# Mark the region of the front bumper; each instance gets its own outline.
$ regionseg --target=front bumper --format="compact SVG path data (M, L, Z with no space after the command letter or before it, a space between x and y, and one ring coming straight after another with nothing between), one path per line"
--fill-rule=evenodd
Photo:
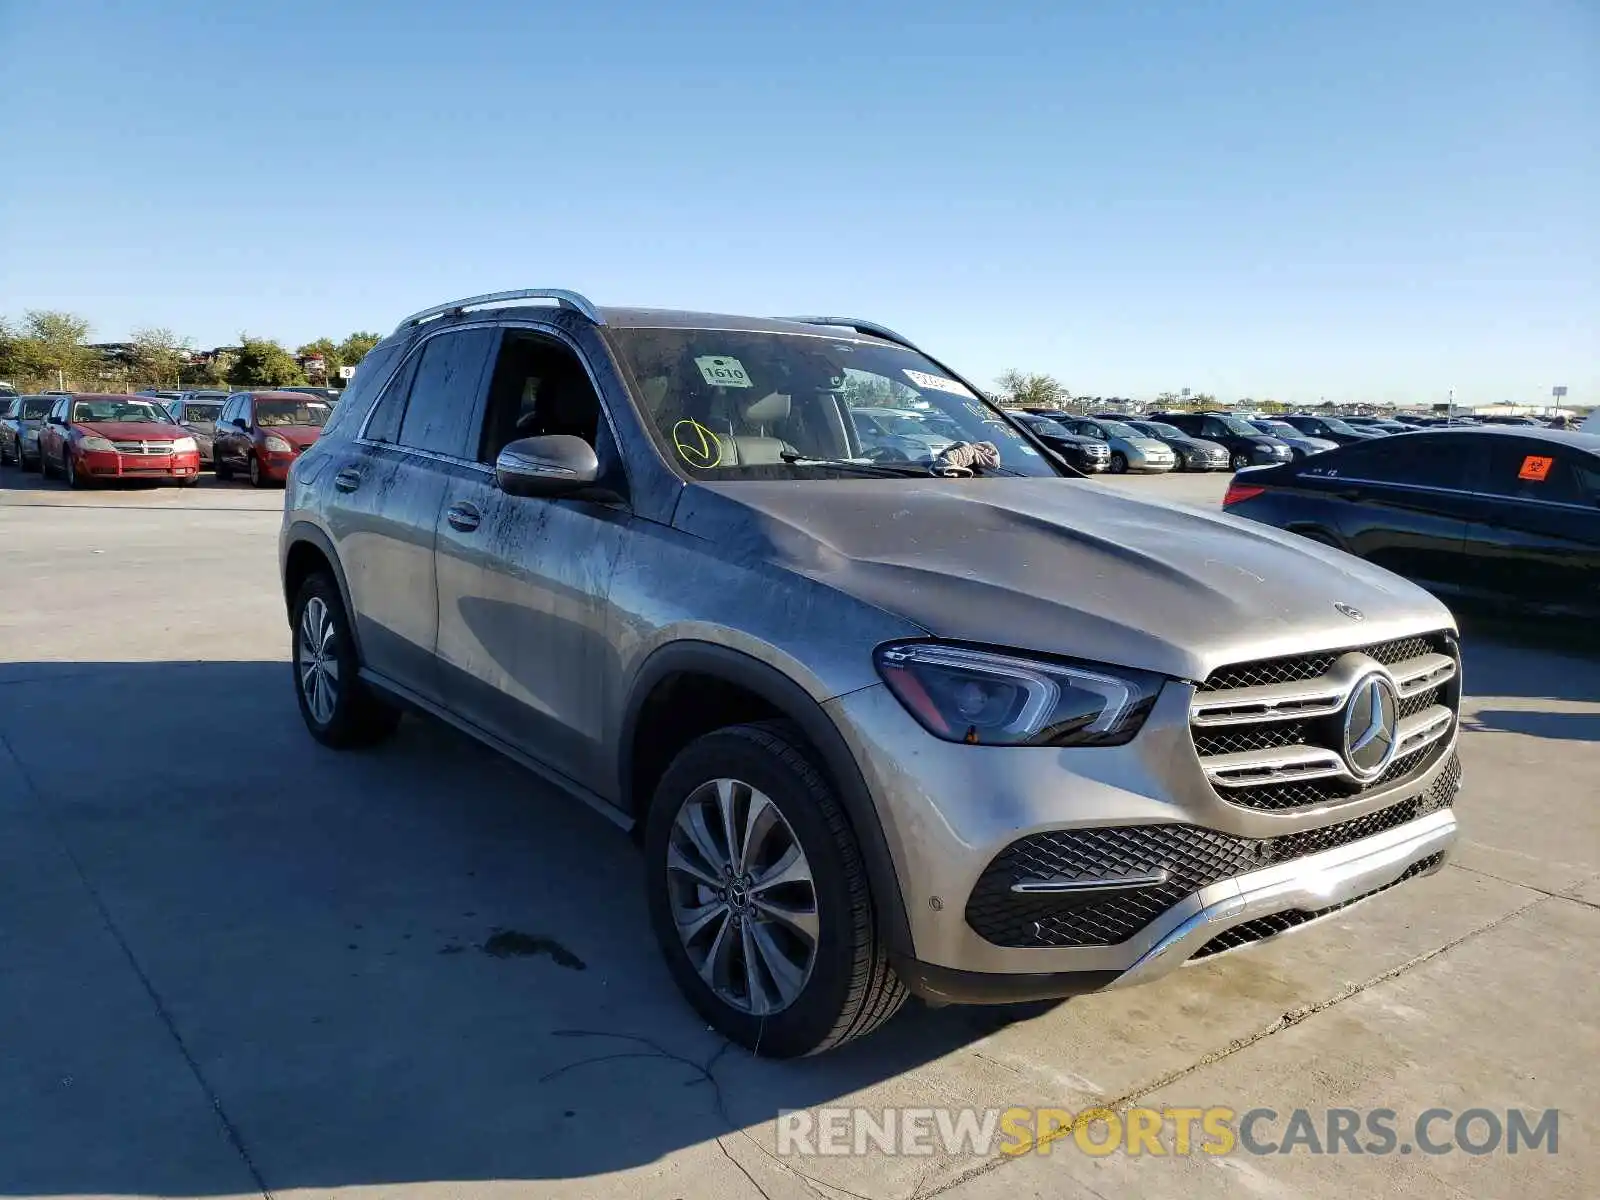
M1249 808L1225 801L1204 779L1188 727L1193 685L1169 682L1140 735L1125 747L1067 748L962 747L929 738L881 685L830 701L830 712L853 751L875 803L896 870L912 943L898 957L896 967L911 989L937 1002L998 1002L1068 995L1151 980L1194 958L1283 933L1410 877L1438 870L1457 833L1451 803L1459 775L1453 739L1424 772L1341 803L1287 811ZM988 869L1008 848L1061 830L1090 836L1129 828L1188 834L1223 845L1229 856L1221 874L1208 877L1095 944L1016 944L1018 939L989 940L970 922L969 903Z
M133 479L180 480L191 478L198 474L200 465L199 453L195 451L172 455L162 454L125 454L113 451L84 451L77 454L75 468L82 477L100 480Z
M1128 457L1129 471L1139 473L1165 473L1174 470L1178 465L1178 460L1176 456L1170 454L1161 458L1147 454L1135 454Z

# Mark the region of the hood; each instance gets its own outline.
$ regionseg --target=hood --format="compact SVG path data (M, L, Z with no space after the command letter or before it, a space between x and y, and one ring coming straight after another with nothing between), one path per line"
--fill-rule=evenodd
M1171 453L1171 448L1166 442L1147 436L1141 436L1132 438L1116 438L1112 441L1121 441L1144 454L1160 454Z
M1414 585L1358 559L1277 529L1207 510L1142 501L1086 481L1057 478L946 480L912 478L734 482L688 486L673 524L718 546L732 560L769 562L906 619L936 637L980 644L1001 645L1158 671L1178 678L1201 679L1220 663L1376 642L1453 624L1444 606ZM1357 622L1334 605L1353 606L1365 615Z
M74 421L71 425L87 434L95 435L114 441L146 441L153 442L170 441L189 436L187 431L175 425L146 422L128 422L108 421L96 422Z
M1191 453L1198 452L1208 452L1221 455L1226 455L1226 449L1218 443L1191 435L1186 435L1182 437L1171 437L1163 439L1168 445L1181 448Z
M303 425L284 425L282 426L263 426L259 428L259 434L263 439L268 436L277 436L288 442L297 450L302 450L317 442L323 429L317 426Z

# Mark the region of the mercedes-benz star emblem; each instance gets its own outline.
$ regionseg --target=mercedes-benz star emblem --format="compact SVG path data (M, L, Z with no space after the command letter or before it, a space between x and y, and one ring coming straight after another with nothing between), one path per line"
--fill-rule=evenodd
M1336 610L1350 619L1358 621L1364 620L1364 613L1360 610L1352 606L1335 601L1334 606Z
M1363 781L1375 778L1389 766L1398 747L1398 698L1394 685L1386 675L1373 673L1356 683L1346 707L1343 732L1344 756L1352 772Z

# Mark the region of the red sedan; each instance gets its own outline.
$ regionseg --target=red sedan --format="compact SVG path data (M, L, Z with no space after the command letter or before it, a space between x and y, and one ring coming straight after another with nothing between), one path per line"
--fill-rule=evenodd
M199 452L194 438L173 422L165 410L154 401L131 396L107 394L76 394L59 397L42 424L39 437L41 472L47 477L58 473L75 489L103 481L137 479L193 486L199 479Z
M238 393L230 397L216 421L212 446L214 467L218 480L229 480L236 473L245 473L255 487L286 483L292 463L317 440L333 410L330 404L319 398L293 392L264 390Z

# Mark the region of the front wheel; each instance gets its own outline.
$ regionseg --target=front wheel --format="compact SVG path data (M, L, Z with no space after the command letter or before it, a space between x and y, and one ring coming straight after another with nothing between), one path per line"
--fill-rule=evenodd
M1128 470L1128 461L1125 455L1121 452L1113 452L1110 458L1110 471L1115 474L1125 474Z
M898 1010L908 993L892 969L876 923L866 870L854 832L830 785L810 759L799 731L786 721L727 727L699 738L679 754L657 787L645 825L646 891L656 937L675 981L699 1014L723 1035L761 1055L782 1058L818 1053L875 1030Z
M87 486L87 482L77 472L73 456L69 449L63 457L65 482L70 489L79 490L83 489Z
M1241 452L1234 452L1231 457L1231 464L1233 471L1241 470L1250 465L1250 457L1247 453Z
M214 449L213 456L213 470L216 480L220 482L227 482L231 480L233 475L232 468L224 463L220 455Z
M328 574L317 572L306 579L297 595L293 611L291 664L294 671L296 696L303 720L312 736L322 744L339 749L377 744L393 733L399 721L399 710L378 697L359 677L359 664L348 619L337 584Z
M248 477L252 487L261 488L267 485L263 475L259 458L253 454L249 456L248 471Z

